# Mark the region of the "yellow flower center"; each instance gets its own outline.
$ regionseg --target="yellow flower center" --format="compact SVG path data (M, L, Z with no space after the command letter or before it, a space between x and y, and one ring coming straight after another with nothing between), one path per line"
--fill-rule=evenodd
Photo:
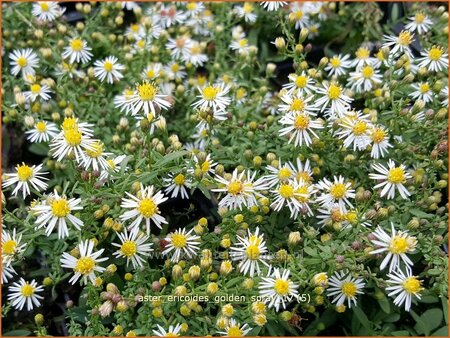
M103 66L105 70L105 71L110 72L113 70L113 64L111 62L107 61L105 61L103 65Z
M128 257L134 256L137 252L137 246L136 242L128 240L124 242L123 243L120 250L122 254Z
M278 173L278 178L281 179L286 179L291 177L292 173L292 172L289 168L285 167L284 167L280 169Z
M20 291L22 296L26 297L30 297L34 294L35 288L36 287L34 287L28 283L26 283L26 284L22 286Z
M281 196L286 199L290 198L294 196L294 188L291 186L287 184L283 184L279 187L278 191Z
M384 140L386 136L386 132L381 129L377 128L373 131L373 132L371 136L372 140L376 143L380 143Z
M82 134L78 129L69 129L64 131L64 136L67 142L70 146L75 147L81 144Z
M73 129L77 129L78 127L77 123L75 118L65 118L65 119L61 126L63 130Z
M201 167L201 171L204 173L208 172L210 168L210 164L209 161L206 161L202 163Z
M41 10L44 12L45 12L49 11L49 7L48 3L44 2L41 2L40 5Z
M36 130L40 133L44 133L46 130L46 123L42 121L38 121L40 122L37 122L35 126Z
M251 3L245 3L243 7L243 9L244 13L248 14L252 12L253 11L253 7Z
M138 48L143 49L144 49L146 45L145 40L139 40L138 42L137 40L137 44L136 42Z
M362 121L359 121L358 123L357 121L353 127L353 131L354 135L358 136L363 134L365 133L367 129L367 125L366 122Z
M328 97L332 100L338 99L341 94L341 88L338 86L332 83L328 89Z
M154 70L152 69L151 69L147 71L147 77L150 78L150 79L155 77L155 75L156 75Z
M290 106L290 110L293 111L303 111L305 105L303 100L299 98L295 98L292 102Z
M116 165L112 159L108 160L107 161L107 162L111 169L115 169Z
M137 90L138 90L138 94L143 101L150 101L154 99L157 93L158 87L153 84L154 83L149 83L148 81L144 81L142 84L138 85Z
M305 88L307 84L307 80L308 80L307 76L303 75L298 75L295 81L295 83L296 87L301 88Z
M246 39L240 39L238 42L239 46L242 47L242 48L247 46L248 42L248 40Z
M91 149L87 149L86 152L89 157L93 158L97 158L102 155L103 151L103 145L101 142L97 141L91 145Z
M246 252L247 258L251 260L256 260L259 258L260 254L260 250L258 245L256 244L251 244L247 247Z
M371 66L367 65L363 67L361 71L362 76L367 79L371 78L374 72L373 68Z
M93 272L94 269L96 265L94 259L90 257L80 257L82 258L78 259L76 264L74 268L74 271L84 275L86 275L92 272Z
M413 275L412 277L408 277L403 283L403 287L406 292L410 294L415 294L421 291L422 289L420 281L415 277Z
M200 54L201 50L200 45L198 44L194 44L190 49L190 51L192 55L196 55Z
M211 86L208 86L202 90L203 96L204 99L210 101L214 100L215 99L217 95L219 90L218 89Z
M227 336L232 337L242 337L243 335L243 331L238 327L240 326L230 326L227 331Z
M425 15L422 13L416 13L415 16L415 22L418 24L424 23L423 22L425 19Z
M338 68L341 64L341 62L339 58L335 56L330 59L330 65L334 68Z
M304 171L301 171L297 173L296 176L297 181L300 181L301 178L304 182L309 182L311 179L310 174L309 176L308 172Z
M393 254L402 254L408 251L409 248L408 243L406 238L398 236L395 236L391 241L389 247L389 251Z
M171 70L174 72L178 72L180 68L180 67L178 63L175 63L171 65Z
M28 166L24 164L22 165L18 165L17 168L17 173L19 180L23 182L27 181L31 178L33 174L33 170Z
M341 290L344 295L351 298L355 296L357 292L357 288L355 284L352 282L344 282L341 287Z
M55 200L54 199L51 203L51 207L52 213L55 217L59 217L60 218L65 217L70 213L70 209L69 204L67 200L63 198Z
M277 294L282 296L286 296L289 292L289 282L285 280L281 279L277 279L274 284L274 289Z
M405 178L404 171L403 169L399 167L395 167L395 168L390 169L388 173L387 179L390 183L399 184L405 182Z
M299 10L293 13L294 14L293 16L295 20L301 20L303 17L303 11Z
M157 206L151 198L145 198L140 201L138 206L138 210L140 214L147 218L149 218L153 216L158 211L158 207Z
M244 186L241 181L236 180L231 182L230 182L227 187L227 190L229 194L236 195L240 194L243 190Z
M8 240L4 242L2 246L2 251L4 254L11 255L15 253L15 250L17 245L16 241L12 240Z
M429 83L423 83L421 84L419 89L422 94L423 94L427 93L430 89L429 85L427 84Z
M181 173L177 175L173 180L175 184L180 186L184 184L185 182L185 176Z
M402 31L399 35L398 39L398 43L403 46L407 46L412 43L412 38L413 38L410 32L408 31Z
M28 62L26 58L22 56L18 58L16 62L17 62L17 64L21 67L26 67L28 64Z
M353 211L351 212L350 212L345 215L345 219L352 224L355 224L357 220L357 213Z
M336 199L340 199L344 197L347 191L347 190L344 184L342 183L336 183L331 186L330 191L331 196Z
M139 30L139 26L138 24L134 24L130 26L130 29L135 33L137 33Z
M177 248L181 248L179 249L186 247L187 243L187 239L185 235L181 234L173 234L171 237L171 241L174 247Z
M41 89L41 86L38 84L33 84L31 87L31 91L33 94L37 94L40 93Z
M301 195L302 196L296 196L296 199L301 202L304 203L308 201L309 196L308 187L306 186L300 186L296 191L297 193Z
M70 45L72 50L76 52L80 52L83 48L83 41L80 39L75 39L71 41Z
M444 52L443 48L442 47L434 46L429 50L428 55L429 59L430 59L433 61L438 61L442 56Z
M197 7L195 3L193 2L189 2L186 6L186 8L190 11L195 10Z
M177 337L180 335L176 334L172 333L173 332L169 332L164 336L169 337Z
M370 54L370 53L369 49L362 47L355 52L356 57L359 59L365 59L369 58Z
M300 114L296 116L294 122L294 128L300 130L298 129L303 130L307 128L309 126L310 120L309 116L308 116L304 114Z

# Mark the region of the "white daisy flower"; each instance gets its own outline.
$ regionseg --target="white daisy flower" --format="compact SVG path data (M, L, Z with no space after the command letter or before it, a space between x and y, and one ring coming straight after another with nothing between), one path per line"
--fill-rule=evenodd
M321 96L316 101L315 105L320 108L321 111L323 111L327 108L329 108L329 113L333 116L343 117L350 108L350 103L354 100L348 96L344 94L344 90L339 84L333 83L323 83L323 87L317 87L317 93Z
M167 43L166 45L166 49L169 50L173 59L184 59L188 57L190 52L190 50L193 44L193 42L189 37L185 36L180 36L175 39L171 38L169 38Z
M242 210L242 206L249 208L257 204L256 196L263 197L263 195L257 191L266 190L267 187L262 177L254 182L253 182L256 176L256 171L252 174L250 170L239 173L236 168L229 179L216 175L215 179L218 183L223 185L223 187L212 189L213 192L223 192L228 194L220 200L219 207L226 207L230 209L237 209Z
M268 11L276 11L286 5L288 3L285 1L263 1L259 3L262 6Z
M168 28L174 25L182 25L187 18L186 14L182 11L178 9L175 5L167 6L162 5L160 10L159 13L159 19L158 23L163 29Z
M245 275L252 277L255 275L260 275L261 272L259 263L269 266L266 261L271 257L267 254L268 250L267 250L264 238L264 234L259 235L259 227L256 227L255 233L253 235L248 228L248 237L242 237L237 234L238 243L230 248L230 256L233 261L239 261L238 267L240 272Z
M310 196L305 194L300 191L300 183L295 180L290 181L286 182L279 185L276 190L270 190L274 195L274 200L270 206L276 211L280 211L283 207L283 206L287 205L289 209L291 214L291 218L296 218L302 207L302 205L299 200L302 198L307 198Z
M385 288L389 292L388 296L395 298L393 302L396 306L401 307L404 303L405 311L409 312L411 307L412 299L414 297L418 299L422 299L420 294L423 289L421 282L417 277L418 276L413 276L411 270L407 269L405 274L401 269L397 269L386 275L389 279L386 282L391 285Z
M422 12L419 12L415 14L415 15L408 18L410 21L405 27L405 29L413 33L417 31L418 34L421 35L429 31L432 25L433 25L433 20L429 19L427 15Z
M382 77L375 68L371 65L365 65L355 71L350 73L350 77L347 83L351 86L351 90L358 92L356 93L368 92L378 85L382 83Z
M145 80L136 86L136 89L129 102L132 104L132 115L136 115L138 113L142 111L146 116L151 114L153 117L157 117L158 113L163 109L167 109L171 106L170 102L166 100L167 96L163 94L159 94L159 87L153 82L149 82Z
M425 102L425 104L433 101L434 95L434 94L430 86L427 82L421 82L417 84L412 84L411 86L414 91L411 91L409 94L410 97L417 100L421 100Z
M204 65L208 60L208 56L207 55L203 53L203 50L199 42L195 41L194 40L190 46L188 46L188 48L187 53L182 55L182 61L193 64L196 67L200 67Z
M125 70L125 66L117 62L118 58L114 56L108 56L103 60L99 60L95 61L94 66L95 75L101 82L106 81L111 84L115 81L118 81L123 78L121 71Z
M284 310L288 302L289 297L295 298L298 294L297 288L300 287L289 278L290 271L286 269L280 270L282 269L274 268L272 272L270 267L267 277L263 277L259 285L259 295L264 298L265 298L264 302L267 303L269 308L275 308L276 312L280 309L280 305Z
M106 270L105 268L98 265L98 263L108 260L108 257L100 258L105 249L101 249L95 252L93 251L95 244L93 240L86 240L81 242L78 245L79 256L75 257L68 253L64 252L61 259L61 266L64 268L73 269L74 275L68 282L74 284L82 277L82 283L87 284L88 278L94 284L96 277L95 271L100 273Z
M180 81L184 79L185 78L187 74L184 67L179 64L178 62L172 61L165 68L164 66L164 70L170 80Z
M108 170L111 166L105 158L113 154L112 153L104 152L104 144L99 141L94 141L91 145L90 149L86 149L86 155L84 159L83 165L85 170L89 170L91 167L95 171Z
M72 38L69 42L69 46L65 47L61 56L65 59L69 58L69 62L72 63L77 62L75 63L80 63L80 62L84 64L90 61L93 55L90 51L93 50L87 46L87 42L85 40L78 38Z
M365 215L360 213L355 209L349 210L345 212L341 212L338 204L334 204L332 207L324 209L318 209L319 215L316 216L320 221L317 223L322 226L327 226L339 223L343 229L359 224L365 227L371 226L370 222L366 221Z
M42 86L36 83L30 85L30 90L24 92L24 95L27 101L34 102L38 98L40 98L42 102L43 101L47 101L52 97L48 94L52 93L52 90L46 85Z
M277 184L286 183L294 177L294 170L291 163L287 162L283 165L281 161L278 162L278 169L270 165L266 167L270 174L263 176L264 181L266 182L269 187L273 187L277 185Z
M59 131L56 124L42 120L35 123L34 128L30 130L25 132L28 136L27 135L27 140L34 143L48 142L57 135Z
M374 125L370 130L370 137L372 144L371 157L377 159L385 156L388 152L388 148L392 148L392 144L389 143L389 139L388 130L384 126L378 125Z
M370 56L370 49L364 46L360 46L356 51L355 54L355 58L351 64L351 66L356 68L357 69L358 69L365 65L373 65L377 62L376 58Z
M340 118L339 127L340 127L336 132L336 134L339 138L344 140L342 145L346 148L349 148L353 143L353 150L365 150L371 142L370 133L372 126L369 114L365 115L359 111L351 112L341 119Z
M179 262L180 259L184 257L188 259L194 258L199 249L200 242L200 237L192 234L193 229L186 233L186 228L181 229L181 228L171 233L164 239L169 243L166 244L162 254L166 255L172 252L173 253L170 259L173 262Z
M304 9L303 3L292 2L290 5L289 13L288 17L291 22L295 23L295 29L298 30L305 28L308 28L310 25L310 19L308 13L305 12Z
M195 174L195 169L200 169L203 174L206 175L206 174L213 175L215 174L215 170L214 168L217 164L217 163L213 161L210 154L207 155L204 161L200 163L199 159L195 153L193 157L194 161L194 167L192 167L188 168L188 172L191 174ZM195 150L202 151L204 151L204 144L200 141L202 140L197 140L194 144ZM185 149L189 150L188 148Z
M120 2L122 9L125 9L129 11L133 11L134 9L139 7L138 3L131 1L122 1Z
M418 59L419 63L418 67L426 67L429 71L436 72L444 70L448 68L448 53L444 53L444 48L439 46L433 46L421 53L422 57Z
M181 327L182 327L181 324L177 324L176 326L172 325L170 325L168 330L165 329L161 326L157 324L157 330L154 329L153 332L154 335L160 337L175 337L180 335Z
M410 44L414 41L414 34L406 30L402 30L398 36L394 36L384 35L385 42L382 47L391 47L390 53L395 56L405 53L408 57L413 58L412 52L410 48Z
M65 12L65 8L59 6L58 2L52 1L42 1L33 3L32 12L33 15L38 18L38 20L46 22L50 22L61 16Z
M290 162L289 163L293 171L294 178L298 181L303 180L306 184L310 184L313 178L312 177L313 173L311 169L310 163L311 162L307 159L303 165L302 161L298 158L297 158L296 165L295 165Z
M233 318L231 318L228 322L224 329L224 331L218 331L218 333L224 335L222 336L231 337L241 337L246 335L253 329L246 323L242 325L239 323Z
M163 179L166 186L165 193L169 195L170 194L170 198L177 198L180 193L182 199L186 198L186 199L190 198L186 188L190 188L192 182L182 173L176 175L169 173L168 177Z
M205 10L205 6L203 3L199 2L189 2L187 3L186 4L186 15L191 16L189 17L194 17L196 16Z
M34 75L35 71L34 69L39 67L39 60L38 56L34 53L32 49L29 48L25 49L20 50L16 49L8 55L11 60L11 75L15 76L21 72L24 77L28 75Z
M36 225L38 229L45 227L45 234L49 237L56 225L58 228L58 238L62 239L69 236L69 230L68 232L67 221L79 231L84 224L83 221L71 214L74 211L84 209L80 204L82 199L76 199L74 198L68 199L64 196L59 196L56 189L52 195L51 193L44 203L36 205L30 209L37 216Z
M289 83L283 85L282 87L287 90L287 94L292 95L298 94L303 95L310 94L317 89L314 87L314 81L307 73L303 71L300 75L296 74L288 74Z
M391 199L395 197L395 190L397 189L403 199L407 199L410 195L409 191L405 188L404 184L408 179L412 178L411 174L406 171L406 167L403 165L396 167L395 162L389 159L388 164L388 168L380 164L373 164L372 167L378 173L374 174L369 174L369 178L381 181L381 183L377 184L373 189L383 188L380 194L381 197L387 195L387 199Z
M120 112L124 112L127 114L132 114L133 110L133 105L131 102L132 98L135 93L132 89L124 89L121 95L116 95L114 98L114 105L115 107L120 109Z
M146 33L143 25L137 23L133 23L128 27L127 28L125 32L125 36L128 38L136 40L140 40L145 38Z
M305 98L299 92L290 94L287 93L281 96L281 100L285 103L278 106L279 111L283 113L289 113L293 114L298 113L304 113L315 116L316 114L313 112L318 109L309 102L314 98L311 96Z
M193 103L192 106L201 110L205 110L209 107L213 109L213 111L219 111L225 110L230 103L231 103L231 99L227 95L230 89L231 88L223 83L219 83L221 84L208 85L202 88L198 87L200 95L196 96L200 99Z
M287 125L287 127L282 128L278 131L280 136L288 135L289 139L288 143L293 142L296 147L300 147L304 145L308 147L312 144L312 140L311 135L316 138L320 138L313 129L322 129L323 127L321 121L317 120L312 120L311 115L307 113L289 113L282 117L278 122L283 125Z
M257 16L254 12L254 8L253 4L249 2L245 2L242 6L239 5L234 8L234 11L238 17L242 19L243 18L245 22L249 23L253 23L257 20Z
M449 105L449 89L447 84L440 92L440 94L443 98L442 103L444 107L448 107Z
M12 195L17 196L18 192L22 189L22 196L24 199L31 194L30 186L38 192L47 189L48 184L44 182L48 178L42 177L49 172L40 172L44 164L29 166L23 163L21 165L16 166L17 173L8 173L4 174L5 178L2 184L2 187L5 188L15 185L15 189L13 190Z
M355 198L355 190L351 188L351 182L345 182L345 178L342 176L338 177L334 176L334 183L325 178L317 183L316 186L323 193L317 197L316 201L320 203L324 207L330 207L337 203L342 213L347 211L346 206L353 208L353 206L349 200L351 198Z
M121 162L128 156L124 155L120 155L118 156L107 160L108 166L106 169L101 171L99 178L101 180L108 180L114 173L118 173L120 169Z
M232 41L229 47L231 50L235 50L239 55L242 55L247 56L250 51L251 46L249 45L248 40L247 38L244 38L240 39Z
M153 250L152 248L152 243L149 243L149 237L143 234L139 233L139 227L134 227L129 233L125 227L122 233L118 233L118 236L121 242L120 244L112 243L112 245L117 247L120 249L112 254L118 257L123 257L127 259L127 267L131 261L134 269L137 269L139 267L143 267L146 260L145 257L148 257Z
M336 303L336 307L342 305L347 301L348 308L351 308L352 304L356 305L357 300L356 299L357 294L363 294L362 289L364 288L365 284L362 279L358 279L351 276L347 270L340 272L336 272L329 280L328 296L335 296L331 303Z
M38 307L42 304L40 302L44 297L37 294L38 293L44 291L43 286L38 285L34 279L30 282L25 281L22 277L18 282L13 283L8 289L9 293L8 295L8 299L11 303L12 307L18 310L22 310L26 304L27 311L31 311L34 307Z
M56 68L55 75L58 76L63 76L67 75L70 79L76 78L80 78L81 79L85 77L85 72L76 68L77 64L71 64L63 61L62 63L57 65Z
M22 239L22 234L16 234L16 228L13 228L12 233L2 228L1 244L2 260L2 267L4 268L11 265L12 261L19 256L25 251L26 247L26 243L21 243Z
M5 266L7 265L3 262L3 258L2 261L2 281L3 285L9 282L10 279L13 278L14 275L17 275L17 273L13 267L11 266Z
M142 77L145 79L150 81L155 80L161 75L162 68L162 64L160 63L150 63L144 70L142 73Z
M407 254L415 251L417 241L416 237L410 236L408 235L407 231L396 231L392 222L391 223L391 235L387 234L379 225L373 234L375 238L370 241L379 247L369 253L371 254L377 254L387 252L387 253L380 266L380 270L383 270L388 264L390 261L389 272L391 272L400 266L400 262L403 261L406 266L412 266L413 262L409 258Z
M160 211L158 205L166 201L168 198L163 195L163 193L159 192L154 193L154 186L145 187L141 184L139 193L137 197L127 192L125 193L131 198L123 198L122 200L121 207L127 209L132 209L119 216L122 221L134 219L132 223L130 224L129 229L137 227L145 220L145 223L147 235L150 235L150 225L152 220L157 227L161 229L161 224L167 224L165 218L160 215Z
M340 55L334 55L333 57L329 58L329 61L328 65L323 69L328 72L328 74L330 77L334 75L337 76L341 76L346 74L347 73L347 69L351 67L351 62L349 61L350 55L346 54L347 55L338 54Z

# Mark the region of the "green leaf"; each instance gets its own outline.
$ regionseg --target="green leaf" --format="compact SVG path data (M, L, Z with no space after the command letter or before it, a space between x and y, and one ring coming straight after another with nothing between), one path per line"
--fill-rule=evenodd
M183 150L182 151L178 151L168 154L165 156L160 160L158 160L157 165L156 163L155 167L162 168L167 164L175 160L176 159L183 157L188 154L189 154L189 151Z
M391 313L390 307L390 303L388 299L387 298L383 298L383 299L378 300L380 307L384 312L388 314Z
M413 215L419 218L433 218L434 216L433 214L429 214L417 209L410 209L409 212Z
M353 310L353 311L355 315L363 326L368 329L372 328L371 327L370 323L365 313L358 307L354 307Z
M441 297L442 308L444 316L445 324L448 325L448 299L444 296Z
M309 247L304 247L304 250L308 255L313 257L318 256L318 254L317 250Z
M445 327L442 327L437 330L430 335L432 336L441 336L448 337L448 326L443 326Z
M20 329L16 330L13 330L2 334L5 336L29 336L31 333L31 331L24 329Z
M437 328L441 323L443 318L443 314L441 309L437 308L433 308L424 312L421 316L421 317L425 323L427 323L429 332L430 332Z
M37 155L42 156L46 156L48 155L49 147L46 145L42 143L34 143L29 147L29 151Z
M409 332L405 330L401 330L399 331L395 331L391 332L392 336L410 336Z
M417 332L420 335L424 335L428 336L430 333L430 331L426 322L424 322L424 320L415 313L412 309L410 313L416 322L416 324L414 327L414 328Z

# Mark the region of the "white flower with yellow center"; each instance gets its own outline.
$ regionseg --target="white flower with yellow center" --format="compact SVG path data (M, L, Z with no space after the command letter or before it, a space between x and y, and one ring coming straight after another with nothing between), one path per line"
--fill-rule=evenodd
M219 207L226 207L230 209L237 209L242 210L242 206L249 208L257 204L256 197L264 197L259 191L268 189L262 177L254 182L253 182L256 176L256 171L252 174L250 170L246 172L244 169L240 174L236 168L229 179L216 175L215 179L222 187L211 190L214 192L221 192L226 193L226 196L221 199L219 203Z
M13 267L11 266L6 266L5 262L3 260L3 256L2 259L2 281L3 285L9 282L10 279L14 277L13 276L17 274L17 273Z
M276 11L286 5L288 3L285 1L264 1L260 2L260 5L268 11Z
M113 174L117 173L120 171L122 162L124 161L127 156L125 155L120 155L118 156L107 160L108 166L106 169L101 171L99 179L102 180L109 180ZM126 166L125 169L126 171Z
M93 50L87 46L87 42L80 38L76 37L68 41L69 45L65 47L61 56L65 59L69 58L69 62L72 63L77 62L75 63L80 63L80 62L84 64L90 61L93 55L90 51Z
M283 89L286 89L288 95L298 95L296 94L305 95L310 94L316 89L314 85L314 80L304 71L300 74L288 74L289 83L283 85Z
M162 76L162 64L160 63L150 63L143 71L141 75L144 80L153 81L157 79L161 74Z
M11 265L12 261L19 256L24 252L26 247L26 243L21 243L22 238L22 234L16 234L16 228L14 228L12 233L2 228L1 244L2 243L1 247L2 257L2 267L4 268Z
M407 199L410 195L410 193L404 185L408 179L412 178L411 174L406 171L406 167L404 165L396 166L394 161L390 160L388 162L388 168L380 164L373 164L372 168L378 173L374 174L373 173L369 174L369 178L381 181L381 182L373 187L376 189L383 187L380 194L381 197L387 195L387 199L391 199L395 197L395 190L397 189L403 199Z
M243 38L236 40L232 41L229 47L231 50L235 50L239 55L247 56L251 49L251 45L249 45L249 42L247 38Z
M309 159L306 159L304 165L300 159L301 158L297 158L296 165L295 165L290 162L289 163L293 171L294 178L298 181L303 180L306 184L310 184L311 183L313 179L312 175L313 175L311 168Z
M341 118L339 124L339 128L336 132L336 135L341 139L343 139L343 146L348 149L353 143L353 150L364 150L368 147L371 142L370 134L372 127L369 114L365 115L359 111L353 111L348 113L345 117Z
M42 85L35 83L34 84L30 84L30 90L24 92L24 95L27 101L32 102L36 101L39 97L41 101L47 101L52 97L48 94L53 93L47 85Z
M124 89L120 95L116 95L114 98L114 105L115 107L120 109L120 112L124 112L128 114L132 113L133 109L133 103L132 105L131 100L135 94L134 90L127 88L128 89Z
M373 65L377 62L376 58L370 56L371 52L369 48L365 46L361 46L356 50L355 54L355 58L351 64L351 66L356 67L354 68L358 69L365 65Z
M188 15L190 17L195 17L205 10L205 6L203 3L199 2L187 2L186 5L186 15Z
M336 83L323 83L322 87L317 88L317 92L320 97L316 100L315 105L322 111L329 107L329 113L332 117L336 116L343 117L350 108L350 103L354 100L345 94L343 87Z
M28 48L19 50L17 49L13 50L13 52L9 54L11 68L11 75L15 76L22 72L23 77L30 75L34 75L35 71L34 69L39 67L39 60L38 56L34 53L32 49Z
M364 65L355 71L350 73L350 77L349 78L348 83L351 87L351 89L358 93L367 92L371 91L373 88L382 83L382 77L379 73L375 66L371 65Z
M333 226L333 228L337 230L341 229L345 229L359 224L365 227L371 226L370 222L365 220L365 215L360 213L357 209L352 209L345 212L341 212L338 204L334 204L331 208L322 209L318 209L319 215L316 216L320 221L317 223L322 226Z
M413 262L408 258L407 253L411 253L415 251L417 241L416 237L411 236L410 237L406 231L396 231L392 222L391 227L392 231L391 235L387 234L379 225L373 234L376 237L370 241L379 247L369 253L372 254L377 254L387 252L387 253L380 266L380 270L383 270L388 264L390 261L389 270L391 272L400 266L401 261L403 261L407 267L413 265Z
M328 65L323 69L328 72L328 74L330 77L334 75L337 76L341 76L346 74L347 73L347 69L351 67L351 62L349 61L350 55L346 54L346 55L339 54L333 56L329 58L329 62Z
M414 34L406 30L402 30L398 36L394 36L384 35L385 42L382 47L392 47L390 53L395 56L398 56L403 53L407 55L410 58L414 58L411 51L410 46L414 40Z
M427 15L422 12L417 12L415 15L408 18L410 21L405 27L405 29L413 33L417 31L418 34L420 35L429 31L433 23L434 22L430 19L429 19Z
M58 2L52 1L41 1L33 3L32 14L39 20L45 22L49 22L53 21L64 13L66 8L63 8L59 6Z
M313 97L311 96L305 97L298 92L294 94L289 94L287 93L281 96L281 100L285 103L278 106L279 111L283 113L289 113L294 114L299 113L303 113L315 116L316 114L313 112L318 109L309 103Z
M440 94L443 100L442 99L442 104L443 106L448 108L449 106L449 98L450 92L449 94L449 89L448 85L441 89Z
M298 30L301 29L305 28L309 28L310 24L310 19L309 14L306 10L305 12L304 3L292 2L290 5L288 18L291 23L295 23L295 27L294 28Z
M279 184L276 189L271 191L274 195L274 199L270 206L276 211L280 211L286 204L289 209L291 214L290 218L296 218L298 214L302 208L302 204L299 200L307 200L309 197L308 193L308 189L303 189L303 181L300 183L295 180L289 180Z
M218 333L224 336L229 337L240 337L245 336L253 329L247 324L246 323L242 325L239 323L233 318L231 318L228 322L224 329L224 331L218 331Z
M357 300L356 299L357 295L363 293L362 290L365 285L363 279L355 278L351 276L347 269L341 272L337 272L330 278L328 282L329 286L328 291L328 296L333 297L332 304L336 303L336 306L341 306L347 301L348 308L351 308L352 304L356 305Z
M411 86L414 91L411 91L409 94L410 97L417 100L421 100L425 102L425 104L433 101L434 97L434 94L428 82L421 82L417 84L412 84Z
M192 183L190 178L186 177L186 175L182 173L174 174L170 173L167 178L164 178L163 180L166 186L165 193L170 195L171 198L177 198L180 193L182 199L186 198L186 199L190 198L186 188L190 188Z
M443 47L434 45L430 48L420 53L422 57L417 60L420 62L418 66L427 68L430 71L435 72L442 71L448 68L448 53L446 53Z
M154 193L154 186L145 187L141 184L138 196L135 196L127 192L125 193L131 198L123 198L122 200L121 207L127 209L131 209L120 216L121 220L124 221L134 219L129 228L139 227L142 222L145 221L147 235L150 235L150 225L152 220L158 228L162 228L161 224L167 224L165 218L160 215L160 211L158 205L164 202L168 199L161 191Z
M304 145L308 147L312 144L312 139L311 135L315 138L319 139L319 136L316 134L315 129L322 129L323 127L321 120L313 120L313 116L316 114L306 113L295 113L289 113L283 116L279 121L279 123L287 126L279 130L279 135L282 136L288 135L289 137L288 143L292 142L296 147L300 147Z
M208 154L204 160L200 161L198 157L195 155L193 156L194 162L194 167L191 166L188 170L189 174L194 174L195 170L196 169L200 169L203 175L207 174L214 175L215 171L214 167L218 164L211 159L211 154ZM205 147L204 148L205 144L201 141L203 140L197 140L195 143L195 150L203 151ZM186 163L189 165L190 162Z
M59 196L56 189L53 194L50 194L45 203L35 205L31 210L38 217L35 223L36 223L37 228L41 228L45 227L45 233L49 237L56 225L58 228L58 238L62 239L69 236L69 233L67 225L67 221L74 226L77 230L81 230L81 227L85 224L80 219L71 214L74 211L84 209L80 204L82 199L76 199L74 198L68 199L64 196Z
M294 177L294 170L291 163L287 162L283 165L280 160L278 163L278 168L272 167L274 166L268 165L266 168L270 174L263 176L263 178L270 188L278 184L282 183L286 183Z
M192 234L193 230L192 228L189 232L186 232L186 228L181 229L181 228L171 233L164 240L168 242L165 247L162 253L163 255L167 255L173 252L173 253L170 259L173 262L177 262L183 258L191 259L195 257L199 249L200 242L200 237Z
M239 5L234 8L234 11L238 17L242 19L243 18L245 22L249 23L253 23L257 20L257 15L254 13L255 11L254 5L250 2L246 2L241 6Z
M280 270L282 269L274 268L272 272L270 267L269 269L267 277L263 277L259 285L259 296L263 298L265 303L268 303L268 308L275 308L276 312L280 309L280 305L284 310L289 302L288 298L294 299L298 294L297 288L300 287L289 278L290 271L286 269Z
M404 303L405 311L410 311L412 301L413 297L421 300L421 293L424 289L422 286L422 281L418 279L418 277L412 275L412 271L410 269L406 269L406 275L401 269L397 269L388 274L387 273L388 280L386 281L390 286L386 287L386 291L389 291L388 296L393 297L395 301L393 301L396 306L401 307Z
M180 63L173 61L172 61L164 67L164 72L170 80L180 81L184 79L185 78L187 74L184 66L180 65Z
M83 165L85 170L89 170L91 168L96 171L104 170L108 170L111 166L105 158L113 154L112 153L104 152L104 144L99 141L95 141L90 145L90 149L86 149L85 154Z
M146 80L141 83L137 85L135 90L129 101L132 106L132 115L135 115L142 111L145 116L150 115L156 117L161 110L167 110L171 106L170 102L166 100L167 96L168 95L160 94L160 88L154 83Z
M384 157L388 152L388 148L392 148L392 146L389 142L389 137L388 130L384 126L378 125L374 125L370 130L370 137L372 145L371 157L375 159L379 159L380 157Z
M59 130L56 126L56 124L42 120L35 123L33 129L25 132L28 135L26 139L33 143L48 142L57 135Z
M170 325L167 331L164 327L163 327L157 324L157 329L154 329L152 334L158 337L175 337L180 336L180 333L182 326L181 324L174 325Z
M24 199L31 193L30 186L38 192L46 189L48 185L44 181L48 179L42 176L48 172L41 172L43 164L37 166L33 165L31 167L23 163L20 165L16 165L16 173L8 173L4 174L5 178L2 184L2 187L5 188L15 185L15 188L12 193L15 197L21 189L22 191L22 196Z
M171 38L169 38L167 43L166 45L166 49L169 50L173 59L181 59L188 58L189 56L190 50L193 44L193 41L188 37L184 36L180 36L175 39Z
M112 245L117 247L120 249L113 253L114 256L126 258L128 267L130 260L135 270L139 267L143 267L146 260L145 257L148 257L153 250L152 248L152 243L148 243L149 237L139 232L139 228L135 227L129 233L126 228L122 233L118 233L118 236L121 242L120 244L112 243Z
M74 77L82 79L86 76L85 72L76 68L78 66L75 64L71 64L63 61L59 64L56 67L55 75L60 76L66 76L66 75L71 79L75 78Z
M103 60L99 60L95 61L94 66L95 76L102 82L106 80L108 83L113 84L115 80L116 82L123 78L123 74L121 73L126 67L118 62L118 58L114 56L108 56Z
M31 311L34 307L38 307L42 304L40 302L44 297L37 294L38 293L44 291L43 286L39 286L35 280L33 280L30 282L25 281L22 277L18 282L13 283L13 285L8 288L9 293L8 296L8 301L10 301L13 308L17 310L22 310L26 304L27 311Z
M344 177L340 175L339 177L334 176L334 181L332 182L326 178L318 182L316 186L323 193L315 200L318 202L324 207L332 207L336 203L338 204L340 209L343 213L347 211L347 207L354 208L349 199L355 197L355 190L351 188L352 184L350 182L346 182Z
M137 23L133 23L126 29L125 36L131 40L140 40L145 38L146 34L146 33L145 29L143 25Z
M238 243L234 246L230 248L230 256L233 261L239 261L238 267L240 272L251 277L252 277L261 273L259 263L269 266L266 260L270 259L270 255L266 255L268 251L265 244L264 235L259 233L259 228L257 227L253 235L248 229L248 237L242 237L237 234Z
M102 273L106 269L98 265L98 263L108 260L108 257L100 258L104 250L103 248L95 252L93 251L95 244L93 240L86 240L79 243L78 247L79 255L73 256L71 254L64 252L61 259L61 266L64 268L73 269L74 275L68 282L74 284L82 277L82 283L87 284L88 278L94 285L96 278L96 272Z
M193 42L189 48L187 54L183 55L182 60L183 61L187 63L190 63L197 67L200 67L204 65L208 60L208 56L203 52L204 50L201 46L199 42L195 41L193 41Z
M231 88L223 83L219 83L221 84L207 85L202 88L198 87L200 95L196 96L200 99L193 103L192 106L201 110L206 110L207 108L211 108L215 111L224 111L231 102L231 99L227 95L230 89Z

